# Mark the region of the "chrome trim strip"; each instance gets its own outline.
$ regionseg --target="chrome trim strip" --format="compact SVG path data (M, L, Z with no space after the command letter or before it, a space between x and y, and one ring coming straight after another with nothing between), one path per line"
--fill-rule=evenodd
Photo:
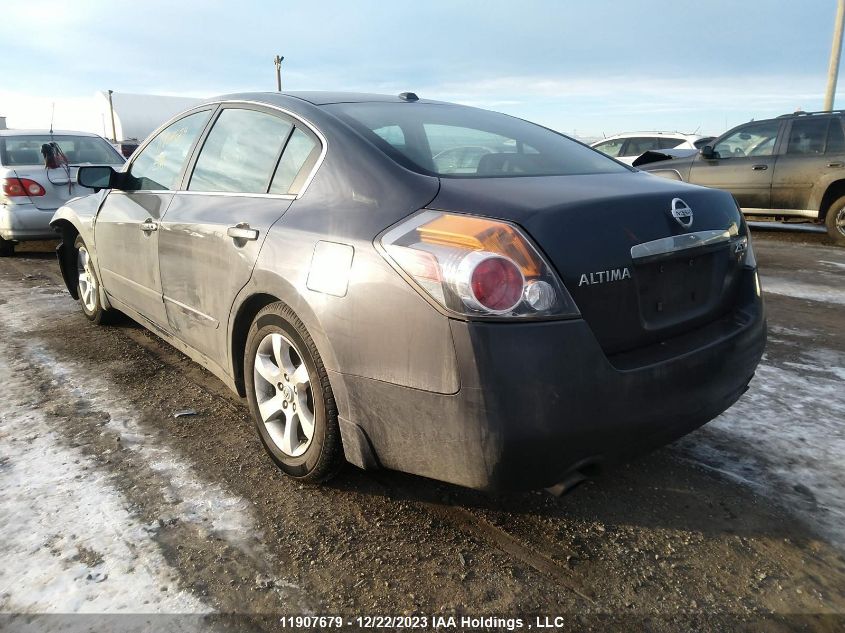
M667 237L635 245L631 249L631 256L633 260L672 253L729 241L732 236L730 230L709 230Z
M317 137L321 144L321 153L308 176L305 180L299 193L290 199L298 199L304 195L324 160L327 153L328 145L327 139L315 125L300 115L280 106L266 102L234 99L230 100L216 101L204 103L179 113L161 125L149 135L135 151L131 160L127 160L120 171L123 173L128 172L137 155L147 146L158 133L174 122L196 111L201 111L209 108L213 111L218 105L227 104L243 104L254 105L274 109L302 123ZM154 191L143 191L148 194ZM176 193L176 189L168 192ZM278 194L265 194L269 196ZM182 192L186 190L178 190Z
M250 193L211 191L181 190L171 192L177 195L201 195L206 196L229 197L269 198L276 199L295 200L298 196L291 194Z
M742 213L750 215L775 216L790 216L803 217L817 219L820 211L811 209L776 209L754 208L741 208Z

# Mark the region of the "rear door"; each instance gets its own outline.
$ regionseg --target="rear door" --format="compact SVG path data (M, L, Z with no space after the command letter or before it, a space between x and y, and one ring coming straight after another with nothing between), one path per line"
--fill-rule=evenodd
M129 168L125 190L111 190L105 199L96 217L94 230L98 264L104 287L110 296L160 327L164 327L167 321L163 303L158 260L159 224L181 181L192 148L210 119L212 108L205 108L189 114L160 131L134 158Z
M793 119L786 135L787 142L784 153L779 157L775 168L772 189L772 209L819 211L811 208L809 200L814 184L832 174L845 174L845 139L841 119L837 117L812 115Z
M275 110L258 106L233 104L220 109L193 162L184 190L178 192L165 215L160 233L159 254L163 293L169 327L178 337L222 366L227 362L226 333L229 315L236 295L248 282L260 249L269 229L287 210L301 185L300 171L315 164L321 148L319 140L307 127Z
M701 155L695 158L691 168L689 180L695 184L726 190L733 194L743 209L769 209L771 202L771 192L779 133L783 126L783 121L774 120L748 124L736 129L717 141L714 147L714 157L708 159Z

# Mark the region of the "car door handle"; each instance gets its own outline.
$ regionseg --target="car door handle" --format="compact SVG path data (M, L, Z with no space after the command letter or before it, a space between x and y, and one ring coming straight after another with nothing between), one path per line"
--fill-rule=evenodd
M836 168L840 168L844 166L845 166L845 163L841 162L829 162L828 164L827 162L827 167Z
M752 166L752 170L761 171L766 170L768 169L768 165L764 164L757 164Z
M140 230L146 233L152 232L158 230L158 223L152 220L152 218L149 218L143 222L139 226Z
M244 240L249 240L253 241L258 239L259 233L257 229L250 228L248 224L242 223L235 226L229 227L227 230L227 234L230 238Z

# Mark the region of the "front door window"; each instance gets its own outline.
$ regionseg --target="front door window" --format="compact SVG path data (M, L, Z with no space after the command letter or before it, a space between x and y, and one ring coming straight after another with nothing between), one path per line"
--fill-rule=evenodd
M181 180L182 171L188 158L188 153L209 119L210 111L206 110L186 116L173 123L159 133L134 159L129 171L131 177L125 189L132 190L174 190L178 188Z
M724 158L755 156L772 156L779 127L779 122L773 121L751 124L744 126L718 142L714 148L716 154L715 158Z

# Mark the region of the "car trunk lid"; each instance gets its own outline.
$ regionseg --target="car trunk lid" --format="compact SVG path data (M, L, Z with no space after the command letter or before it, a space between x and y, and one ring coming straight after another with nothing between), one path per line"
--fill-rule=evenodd
M556 269L605 352L613 354L652 344L711 322L727 313L734 303L739 275L743 266L745 225L730 194L662 179L642 172L606 175L497 178L441 178L441 189L428 208L469 213L512 221L526 230ZM673 216L673 205L677 215L684 216L686 206L692 211L691 226L683 225L689 218Z
M35 165L31 166L15 166L13 176L20 178L25 178L38 183L46 192L41 196L30 196L30 200L38 209L46 211L54 211L71 198L91 194L94 190L78 185L76 181L78 167L74 166L54 168L48 168L43 165Z

